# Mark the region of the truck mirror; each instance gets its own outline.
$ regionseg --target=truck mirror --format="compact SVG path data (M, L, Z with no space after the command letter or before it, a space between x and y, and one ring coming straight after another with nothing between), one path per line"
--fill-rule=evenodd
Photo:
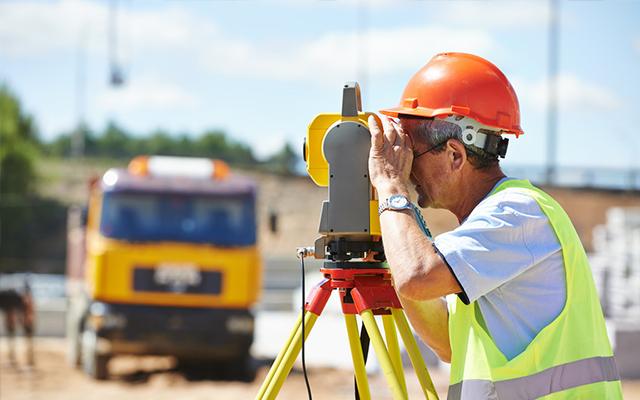
M86 206L82 206L80 216L81 227L86 227L88 222L88 206L84 205Z
M274 234L278 233L278 220L279 216L277 212L274 210L270 210L269 213L268 217L269 221L269 226L270 232Z

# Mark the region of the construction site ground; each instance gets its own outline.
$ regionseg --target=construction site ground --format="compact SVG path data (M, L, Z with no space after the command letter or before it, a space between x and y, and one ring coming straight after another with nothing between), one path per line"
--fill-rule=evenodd
M8 364L6 340L0 341L0 400L97 400L110 399L129 400L150 399L221 400L250 399L254 398L268 370L268 364L273 360L263 359L256 360L260 365L256 379L250 383L229 380L213 374L199 374L195 377L176 368L170 358L158 357L121 357L110 364L111 380L98 383L67 364L65 358L65 344L62 338L37 338L36 343L36 366L32 369L26 367L22 358L17 367ZM324 367L310 367L308 371L314 399L353 399L353 376L350 370ZM306 389L303 376L299 368L295 368L291 375L286 380L278 399L290 400L306 398ZM370 376L370 387L375 399L391 399L382 373ZM411 398L422 398L416 376L408 369L406 377ZM433 371L432 375L442 397L445 398L447 375L442 371ZM21 354L25 344L20 341L18 350Z
M62 338L37 338L36 343L36 366L32 369L25 367L23 356L24 342L18 342L19 363L17 367L9 364L7 357L7 340L0 340L0 400L90 400L114 399L125 400L154 399L159 400L168 399L203 400L218 399L229 400L254 398L265 375L270 361L265 359L257 360L262 365L259 369L257 378L250 383L225 380L213 375L199 375L196 379L175 368L169 358L143 358L125 357L115 360L111 366L112 380L97 383L66 363L64 354L65 344ZM349 369L342 369L317 367L308 369L314 399L353 399L353 378ZM307 397L303 376L297 367L286 381L278 398L284 400L299 400ZM374 399L391 399L383 375L379 373L370 376L371 391ZM446 399L447 371L437 369L430 372L442 399ZM623 384L625 399L640 399L640 381L625 381ZM411 370L406 370L406 376L411 399L423 398L417 381Z

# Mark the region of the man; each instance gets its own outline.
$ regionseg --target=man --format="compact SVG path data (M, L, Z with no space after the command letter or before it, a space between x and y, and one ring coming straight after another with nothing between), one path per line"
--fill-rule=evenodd
M508 80L497 67L480 57L459 53L444 53L436 56L408 82L400 106L380 111L394 120L382 116L382 127L369 118L372 140L369 163L370 177L380 199L380 220L385 251L397 291L410 321L421 338L445 361L451 363L450 399L533 399L551 395L553 399L621 399L621 387L603 317L584 250L569 218L552 198L526 181L506 178L497 160L505 155L508 142L502 134L521 134L518 99ZM432 240L417 208L408 199L411 187L418 193L418 206L449 209L460 221L459 227Z
M33 344L34 322L34 304L30 286L28 280L25 279L24 285L24 289L21 291L11 288L0 289L0 312L5 313L5 329L7 333L8 359L10 364L16 365L15 346L15 341L14 339L17 322L22 326L26 340L27 346L26 350L27 354L27 364L32 368L35 364Z

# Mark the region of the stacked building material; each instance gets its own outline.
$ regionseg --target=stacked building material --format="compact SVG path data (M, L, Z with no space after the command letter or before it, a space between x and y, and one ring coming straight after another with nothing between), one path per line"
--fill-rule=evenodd
M605 315L608 320L609 335L615 350L616 362L622 378L640 378L640 347L640 208L624 208L617 207L608 209L605 224L595 227L593 231L593 252L589 257L596 286L598 290Z
M606 316L613 321L640 325L640 208L624 208L616 207L608 210L606 224L595 227L593 233L593 241L594 253L590 256L595 282L601 297L601 301Z

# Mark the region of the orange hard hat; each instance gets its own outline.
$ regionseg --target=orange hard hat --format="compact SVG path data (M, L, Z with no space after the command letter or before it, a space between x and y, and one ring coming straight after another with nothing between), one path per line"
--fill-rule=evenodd
M515 91L503 73L493 64L478 56L462 53L441 53L434 57L411 78L405 89L399 106L379 111L387 116L409 115L423 117L433 117L451 115L459 115L469 117L487 126L518 136L524 133L520 126L519 104Z

